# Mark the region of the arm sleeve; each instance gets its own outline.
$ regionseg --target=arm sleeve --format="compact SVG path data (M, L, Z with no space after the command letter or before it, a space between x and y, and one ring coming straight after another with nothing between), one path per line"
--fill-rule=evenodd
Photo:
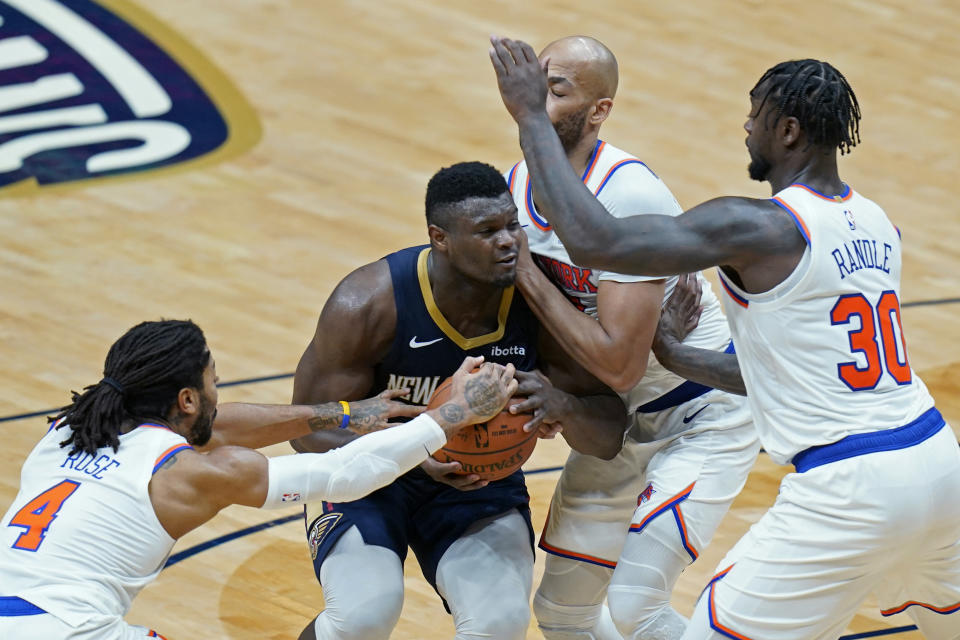
M430 417L423 414L404 424L363 436L338 449L318 454L307 453L269 458L269 473L267 498L261 508L278 508L298 503L322 500L334 502L345 502L358 499L388 484L420 463L446 443L446 435L440 426Z

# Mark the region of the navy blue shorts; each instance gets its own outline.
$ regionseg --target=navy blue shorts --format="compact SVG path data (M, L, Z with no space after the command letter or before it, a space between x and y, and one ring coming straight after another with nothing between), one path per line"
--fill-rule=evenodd
M404 562L408 547L413 549L425 577L435 589L437 564L451 544L462 536L474 522L503 513L515 508L523 515L527 525L532 554L535 547L529 507L529 498L522 471L473 491L462 491L435 481L419 468L415 468L391 484L357 501L342 503L323 502L323 514L308 522L306 528L316 575L320 580L320 568L324 559L340 536L355 525L366 543L392 549Z

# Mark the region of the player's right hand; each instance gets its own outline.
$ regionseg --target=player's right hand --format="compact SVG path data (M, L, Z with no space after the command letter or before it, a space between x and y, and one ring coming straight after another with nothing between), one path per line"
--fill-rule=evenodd
M453 375L449 400L435 410L431 410L431 414L445 430L455 431L464 426L485 422L497 415L517 389L518 383L514 378L515 369L513 364L501 365L483 362L483 357L467 357Z
M546 114L547 78L547 60L542 66L531 46L522 41L492 36L489 54L493 66L495 70L502 99L508 111L518 123L526 117L533 114Z
M433 480L446 484L462 491L469 491L479 489L487 485L490 481L480 479L478 474L462 474L462 464L455 461L447 463L443 463L429 456L420 466Z
M373 398L350 402L351 413L348 426L349 430L361 435L391 426L390 419L399 417L412 418L425 411L425 407L408 404L395 400L411 393L409 388L401 389L387 389Z

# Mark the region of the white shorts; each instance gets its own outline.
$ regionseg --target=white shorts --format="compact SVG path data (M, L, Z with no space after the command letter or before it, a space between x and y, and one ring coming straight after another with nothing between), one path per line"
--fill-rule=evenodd
M121 617L101 617L95 618L77 627L72 627L54 615L47 613L31 615L0 616L0 638L7 640L139 640L146 638L165 640L163 636L145 627L127 624Z
M688 424L687 431L668 439L650 443L641 443L629 438L618 456L610 461L571 452L555 490L539 545L547 553L613 568L622 552L629 530L642 531L642 525L662 513L681 513L685 530L678 529L678 543L698 551L710 541L722 515L742 488L759 451L759 447L746 398L713 390L679 406L652 414L638 414L642 430L659 432L679 431ZM699 504L710 506L699 510Z
M908 448L856 456L784 476L775 504L727 554L704 594L711 628L736 638L775 638L779 640L822 640L838 638L868 593L876 594L884 616L916 607L956 619L956 628L960 627L960 499L960 450L952 430L947 426L926 440Z

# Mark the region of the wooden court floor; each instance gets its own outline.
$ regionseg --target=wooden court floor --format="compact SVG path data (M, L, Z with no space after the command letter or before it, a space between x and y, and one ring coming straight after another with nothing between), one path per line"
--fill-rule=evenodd
M424 241L423 196L426 181L438 168L463 160L485 160L504 170L519 158L516 129L499 100L486 52L490 32L527 39L538 49L556 37L582 32L602 39L620 59L621 89L601 137L638 155L665 180L685 207L720 194L769 195L764 186L747 180L743 125L749 90L765 69L786 58L817 57L833 62L849 79L863 107L862 144L841 161L841 175L855 188L880 203L902 231L904 244L903 319L912 366L926 381L947 419L959 426L960 287L956 198L960 140L960 5L948 0L682 2L537 0L526 2L447 0L190 2L186 0L0 0L0 52L17 27L13 7L105 7L152 38L209 93L228 122L228 140L219 150L191 162L114 178L38 187L29 181L0 187L0 439L0 508L5 510L17 491L20 464L46 426L41 413L68 401L68 391L99 380L106 348L128 327L144 319L191 317L204 328L225 383L221 399L286 403L292 390L289 376L312 332L318 312L336 282L351 270L397 248ZM171 638L291 639L323 605L295 510L267 512L232 507L178 543L176 562L139 596L128 619L155 628ZM674 604L686 614L720 557L773 500L782 470L761 455L746 487L710 546L680 580ZM451 638L453 627L432 590L408 562L407 598L395 639ZM540 524L566 450L561 442L543 442L527 465L535 523ZM857 614L848 632L861 634L910 625L906 617L883 618L869 601ZM3 111L11 104L0 99L0 137L14 126ZM0 167L12 151L0 138ZM917 638L916 632L899 630L892 638ZM542 638L533 623L527 638ZM280 444L270 454L290 451Z

